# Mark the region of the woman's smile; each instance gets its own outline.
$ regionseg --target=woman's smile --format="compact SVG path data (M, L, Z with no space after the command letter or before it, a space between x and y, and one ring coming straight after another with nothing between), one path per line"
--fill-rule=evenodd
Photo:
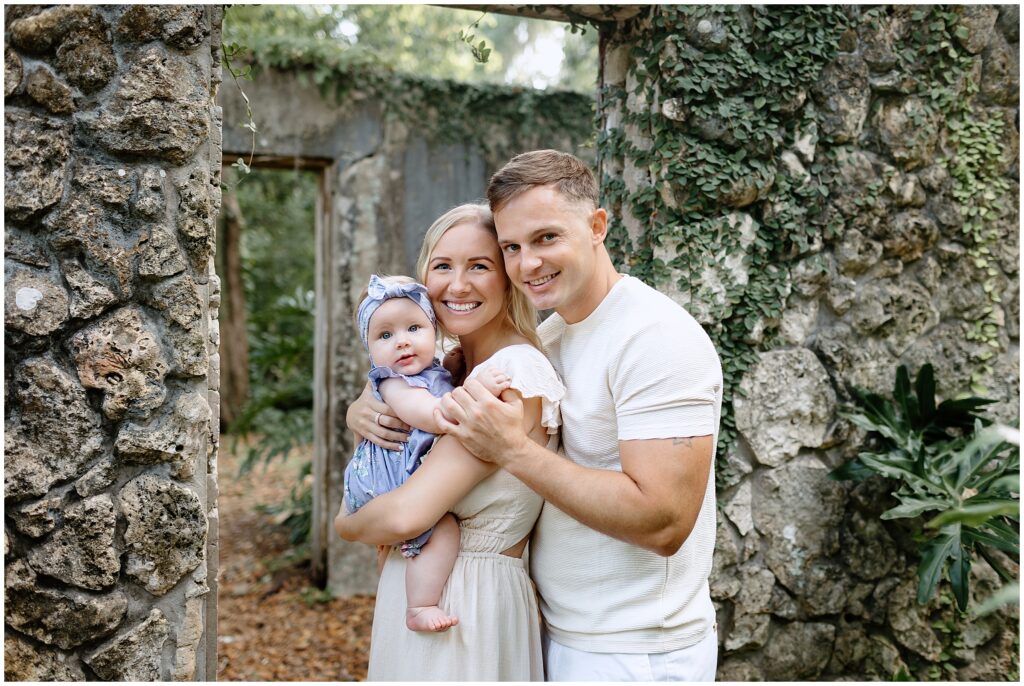
M478 301L468 302L444 301L445 307L456 313L466 313L474 310L482 304Z

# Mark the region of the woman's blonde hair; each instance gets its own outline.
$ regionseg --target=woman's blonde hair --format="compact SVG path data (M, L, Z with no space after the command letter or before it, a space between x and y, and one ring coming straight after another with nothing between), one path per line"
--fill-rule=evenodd
M417 264L417 275L421 282L425 284L431 255L440 239L450 229L461 224L475 224L487 230L497 239L496 230L492 214L488 206L483 204L464 204L451 209L435 220L425 234ZM516 332L528 340L539 350L543 350L537 331L538 315L537 311L522 292L513 286L506 273L505 310L506 319ZM444 337L453 340L457 338L447 331L438 319L437 326Z

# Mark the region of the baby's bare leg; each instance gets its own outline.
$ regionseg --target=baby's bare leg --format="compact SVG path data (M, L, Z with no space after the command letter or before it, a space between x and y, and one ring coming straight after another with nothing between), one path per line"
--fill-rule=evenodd
M407 626L412 631L443 631L458 623L457 617L447 615L438 605L444 586L450 575L459 552L460 536L459 527L453 515L448 513L435 525L429 540L418 556L409 560L406 570Z

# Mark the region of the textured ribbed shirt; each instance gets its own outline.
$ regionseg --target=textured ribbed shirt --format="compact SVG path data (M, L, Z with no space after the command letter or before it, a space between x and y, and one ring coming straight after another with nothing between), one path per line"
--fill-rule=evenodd
M721 365L710 338L694 318L675 302L631 276L623 276L587 318L571 326L555 313L539 327L550 361L566 383L567 392L562 404L562 450L567 458L585 467L621 471L619 441L712 435L717 446L723 383ZM703 639L716 623L708 585L715 539L715 488L713 464L697 521L689 537L674 555L666 557L604 535L574 520L549 502L544 505L531 542L531 572L541 598L542 613L551 638L566 646L591 652L660 653L691 646Z

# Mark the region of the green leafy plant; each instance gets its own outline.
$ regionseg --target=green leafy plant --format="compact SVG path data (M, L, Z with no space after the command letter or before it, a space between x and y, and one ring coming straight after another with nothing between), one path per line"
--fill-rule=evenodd
M311 375L313 351L315 301L313 292L298 287L293 294L282 296L271 307L253 312L249 320L250 358L253 392L233 426L233 432L239 436L258 431L261 438L250 446L240 466L240 472L244 474L261 462L265 463L277 458L286 459L293 451L313 441L313 395Z
M960 238L975 269L979 270L983 289L989 299L967 334L968 340L979 343L972 350L972 393L987 393L986 381L993 373L993 359L1000 351L999 332L1002 325L1001 304L1005 288L993 256L1000 242L999 220L1006 217L1009 209L1003 200L1010 192L1010 183L1005 174L1002 147L1008 123L985 108L976 106L973 96L979 92L981 72L978 68L981 57L956 48L957 41L967 38L968 31L959 8L943 5L921 6L910 14L917 28L911 32L907 47L896 54L902 70L919 72L918 96L945 121L948 133L944 157L937 161L947 169L953 182L952 194L959 205L963 220Z
M913 681L912 676L908 672L905 666L901 666L892 676L891 681Z
M491 51L487 46L486 42L482 39L478 45L474 45L475 34L470 33L470 30L478 26L480 22L487 14L485 11L476 21L465 29L459 31L458 39L469 46L473 56L476 61L481 64L487 64Z
M1005 585L997 590L993 595L986 599L979 605L973 609L972 614L976 617L982 617L992 613L1001 607L1010 605L1013 606L1019 605L1019 581Z
M877 474L895 480L898 484L893 494L900 504L882 514L882 520L928 516L917 536L921 558L918 570L918 603L928 603L944 575L949 579L958 608L963 612L968 607L969 575L974 552L982 556L1007 583L1013 579L991 552L996 549L1019 556L1019 449L1014 443L1013 429L992 426L981 410L993 400L976 397L946 400L936 406L934 372L930 363L920 369L912 386L906 366L899 366L891 399L853 389L856 406L844 408L841 413L857 426L867 430L875 446L832 472L832 478L861 480Z
M319 589L315 587L309 586L303 589L300 593L300 597L307 607L312 607L316 605L329 603L335 598L329 589Z
M261 512L274 515L276 524L286 526L289 530L289 542L294 545L300 545L308 540L311 532L312 504L312 461L306 461L300 469L298 482L292 487L288 499L281 503L266 505L260 505L256 508Z

